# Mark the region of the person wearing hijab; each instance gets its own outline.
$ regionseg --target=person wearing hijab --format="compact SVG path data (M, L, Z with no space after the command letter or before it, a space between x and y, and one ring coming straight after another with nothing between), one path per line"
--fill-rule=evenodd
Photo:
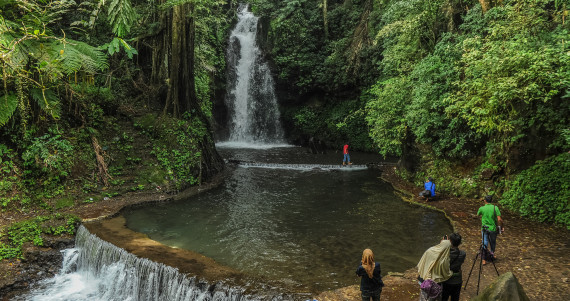
M361 277L361 282L360 287L362 300L365 301L379 301L381 292L384 285L381 276L381 271L380 264L374 261L374 257L373 253L371 249L364 249L360 266L357 268L356 273L357 276Z
M454 274L450 269L450 254L451 242L445 237L438 245L431 247L424 252L417 266L419 275L418 279L421 284L420 300L441 300L441 292L442 290L441 283L449 279Z

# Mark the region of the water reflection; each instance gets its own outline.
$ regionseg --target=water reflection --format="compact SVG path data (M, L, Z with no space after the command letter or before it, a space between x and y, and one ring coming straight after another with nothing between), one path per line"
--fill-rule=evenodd
M402 271L415 265L425 249L436 243L442 235L451 232L451 227L441 214L407 204L395 196L390 185L379 180L379 171L370 170L354 171L292 170L249 168L237 168L221 187L186 200L147 208L136 209L126 215L128 228L146 233L152 238L165 244L195 251L213 258L220 263L238 269L257 278L283 282L306 291L316 292L359 283L354 273L359 262L362 250L367 247L373 249L384 273L391 271Z

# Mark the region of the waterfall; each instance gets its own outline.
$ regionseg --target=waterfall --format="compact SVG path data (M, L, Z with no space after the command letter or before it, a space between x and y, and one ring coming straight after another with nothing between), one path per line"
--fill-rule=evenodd
M13 300L69 301L74 300L112 301L161 300L167 301L186 300L223 301L270 300L283 300L283 296L276 296L264 298L245 295L242 289L228 287L220 283L212 285L180 273L177 269L136 256L103 240L92 234L84 227L80 225L76 237L76 247L62 251L64 259L60 272L54 277L40 282L26 295L17 297Z
M240 5L238 9L238 22L230 36L227 52L227 64L228 68L227 83L227 94L225 99L228 110L229 119L229 142L245 144L276 144L283 143L283 132L280 122L280 114L278 109L274 86L275 86L268 64L264 59L261 51L256 43L258 18L248 11L248 5Z

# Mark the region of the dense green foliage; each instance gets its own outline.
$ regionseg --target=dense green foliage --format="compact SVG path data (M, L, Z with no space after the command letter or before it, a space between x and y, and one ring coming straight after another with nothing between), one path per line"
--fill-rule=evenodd
M556 222L564 225L570 230L570 153L564 153L538 162L533 167L526 170L517 175L514 180L506 181L507 191L502 197L501 203L524 216L543 222Z
M0 233L0 259L11 258L23 258L22 247L25 243L31 243L36 246L44 246L44 235L51 235L74 234L79 220L76 216L70 215L54 214L52 215L41 216L25 221L16 223L4 229Z
M196 183L200 172L201 140L196 138L209 134L203 120L196 120L196 114L189 112L179 121L163 117L167 122L156 126L150 141L153 157L148 157L132 150L144 142L136 140L142 136L132 133L133 124L125 124L122 119L159 109L164 103L161 85L168 84L168 78L158 78L158 84L148 79L151 62L131 60L139 53L132 45L146 45L155 35L161 38L159 28L171 27L159 14L166 14L176 6L190 4L194 15L185 16L194 19L195 66L196 98L205 117L211 118L216 83L225 67L224 51L225 39L234 9L225 5L228 1L212 1L152 2L128 0L68 2L60 1L11 0L0 3L0 48L2 71L2 86L0 90L0 157L3 166L1 184L3 209L32 205L48 205L46 200L55 197L76 197L80 202L85 196L69 196L71 190L94 194L104 186L120 186L125 184L151 189L166 183L141 178L133 182L120 179L143 165L155 174L173 174L172 184L178 188ZM161 162L165 172L158 172L156 166L148 161ZM175 137L175 141L165 141Z
M202 166L213 161L204 159L203 151L212 140L207 123L212 116L212 107L225 67L225 42L237 1L188 0L184 1L90 0L76 2L68 1L9 0L0 2L0 209L4 212L50 212L114 197L131 191L146 190L174 191L202 181ZM173 11L180 6L191 7L183 18L190 20L193 39L188 42L189 49L194 49L193 69L189 73L195 83L190 92L195 100L188 110L173 118L165 108L166 91L170 86L169 51L175 42L169 35L173 27L171 23ZM58 234L63 231L40 229L43 221L33 220L6 230L12 241L2 251L2 258L21 255L18 250L24 240L40 243L39 232ZM156 56L161 47L167 56Z

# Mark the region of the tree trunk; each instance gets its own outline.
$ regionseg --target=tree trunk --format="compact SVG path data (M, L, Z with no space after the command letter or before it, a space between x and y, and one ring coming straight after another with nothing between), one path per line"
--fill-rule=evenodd
M198 141L202 155L200 170L203 177L207 179L224 169L223 160L216 151L210 121L204 114L197 98L195 84L195 29L194 4L186 3L174 7L170 10L159 13L158 18L164 27L154 38L152 53L152 65L151 82L160 86L166 87L166 96L164 100L163 114L169 114L178 119L186 112L198 118L207 128L207 133Z
M502 5L503 0L479 0L480 5L481 3L483 13L485 13L490 9L498 5Z
M483 13L486 13L490 8L490 4L491 0L479 0L480 3L482 8Z
M325 40L328 40L329 31L328 30L328 23L327 10L328 12L327 4L327 0L323 0L323 17Z
M361 15L360 21L353 34L351 43L347 50L348 62L349 68L346 69L348 73L351 69L354 74L358 73L360 65L360 53L362 49L366 46L370 44L368 33L368 28L369 16L373 9L373 0L367 0L364 5L363 11Z

